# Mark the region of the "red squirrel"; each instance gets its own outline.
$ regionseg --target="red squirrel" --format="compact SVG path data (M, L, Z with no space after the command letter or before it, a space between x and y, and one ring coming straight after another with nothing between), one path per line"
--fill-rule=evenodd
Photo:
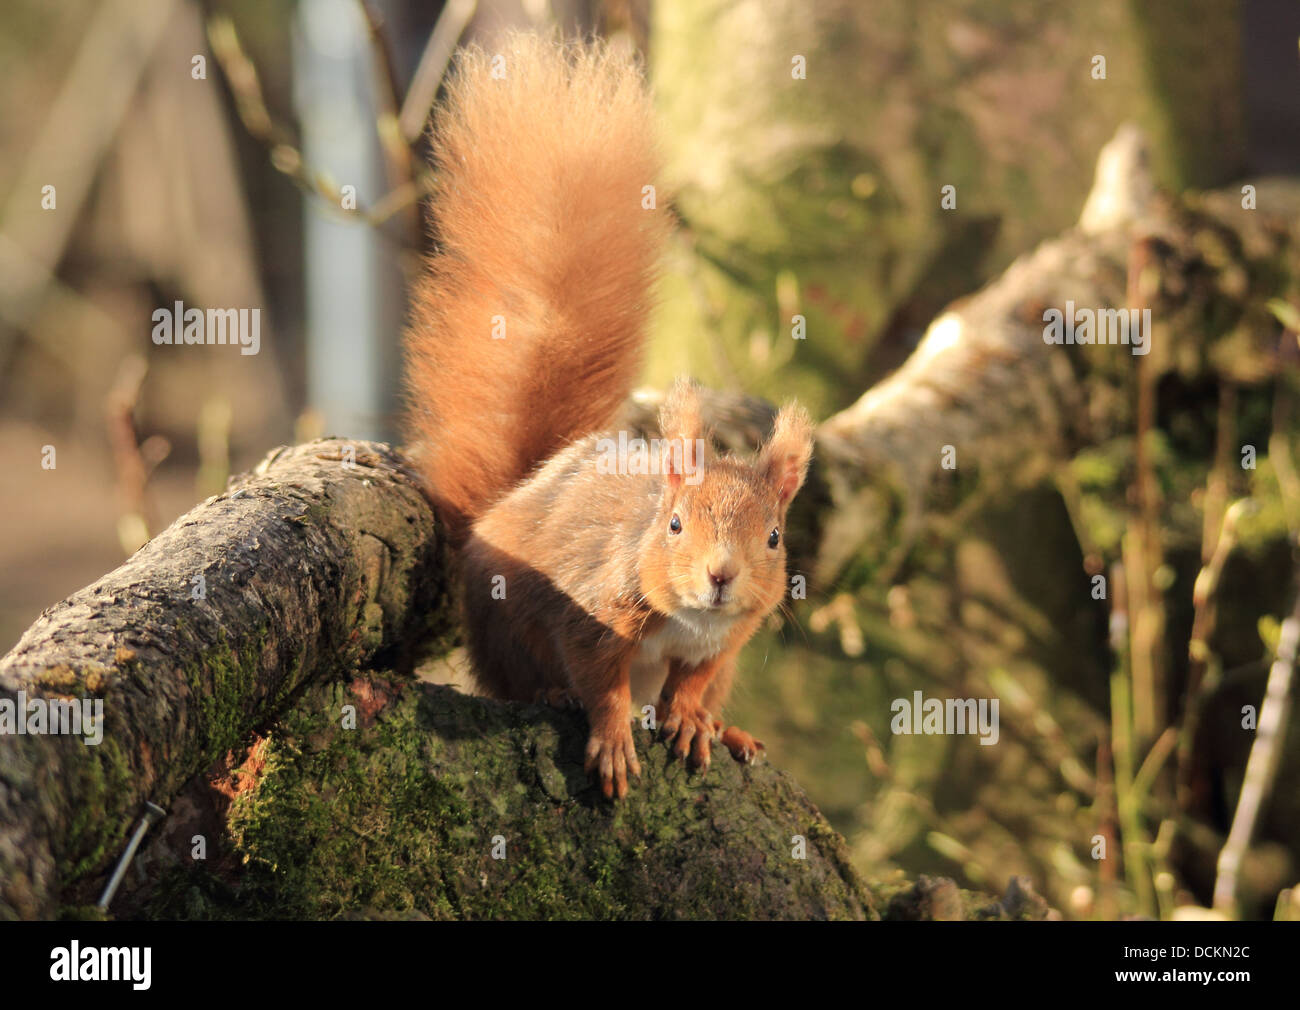
M665 398L651 474L607 465L610 428L637 378L656 268L672 225L652 194L658 170L651 103L638 65L609 47L513 35L496 56L475 48L463 50L432 130L437 184L431 200L438 244L416 289L406 344L410 436L424 483L458 556L468 650L478 686L499 699L580 703L590 723L585 765L607 797L626 795L628 774L641 775L632 733L633 707L653 702L661 734L690 766L707 771L712 742L719 737L738 761L753 761L764 744L716 719L733 683L737 653L784 597L786 582L783 530L788 507L804 480L812 451L812 423L802 407L787 404L755 459L709 454L695 386L680 380Z

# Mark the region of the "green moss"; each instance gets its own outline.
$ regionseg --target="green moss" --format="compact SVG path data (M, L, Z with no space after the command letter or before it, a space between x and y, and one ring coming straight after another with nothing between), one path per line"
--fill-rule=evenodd
M85 921L89 922L108 921L110 916L99 909L97 905L78 905L76 906L68 906L60 910L58 917L60 921Z
M360 630L361 634L357 644L368 653L378 650L383 645L385 625L384 609L378 602L367 602L362 609Z
M263 628L253 634L245 637L237 650L229 645L224 630L220 634L219 642L204 653L202 661L184 667L184 676L198 703L198 725L193 739L200 756L189 767L202 767L242 742L248 731L247 705L255 695L259 666L267 639L267 629Z
M259 784L234 800L218 863L240 867L233 880L206 869L171 871L154 891L147 914L183 918L332 918L356 915L472 919L530 918L571 919L858 917L870 914L870 898L846 869L842 842L786 777L769 769L741 769L722 752L708 777L690 774L646 733L638 741L644 772L627 801L613 806L601 800L581 769L585 724L581 716L536 706L502 705L461 696L450 689L408 683L370 722L349 685L337 683L311 688L269 734ZM791 859L789 838L798 833L810 838L808 860ZM341 728L344 705L359 705L362 726L354 731ZM366 693L391 690L389 682L371 679ZM736 851L719 857L718 831Z
M66 832L63 852L79 854L65 869L65 880L70 884L114 860L124 846L133 811L126 808L124 798L131 795L130 786L136 775L131 763L131 757L112 736L106 734L101 744L71 749L64 770L68 792L79 797L79 802L71 806L70 821ZM106 833L103 825L114 823L124 825L117 833Z

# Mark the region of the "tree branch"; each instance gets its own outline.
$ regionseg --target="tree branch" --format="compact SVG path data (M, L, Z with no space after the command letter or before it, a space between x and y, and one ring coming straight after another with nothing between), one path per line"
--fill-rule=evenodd
M102 704L102 743L83 727L83 735L0 732L0 917L49 917L57 908L60 889L73 879L100 872L116 857L129 826L147 799L165 807L182 785L278 712L295 691L311 680L379 662L401 666L408 651L442 615L443 581L431 508L393 450L376 443L325 440L271 453L256 470L183 516L119 568L45 612L0 663L0 719L6 708L24 729L46 728L31 721L53 699L84 699Z

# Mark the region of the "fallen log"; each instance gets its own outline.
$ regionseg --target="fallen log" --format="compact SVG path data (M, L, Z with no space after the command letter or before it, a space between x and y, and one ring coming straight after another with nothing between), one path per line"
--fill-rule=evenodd
M44 612L0 663L0 718L7 710L27 732L0 732L0 918L53 916L68 883L103 873L122 850L126 834L147 800L164 807L181 786L278 712L297 689L313 680L378 663L400 667L441 616L444 584L432 511L396 453L382 444L325 440L272 452L254 471L178 519L119 568ZM59 699L98 701L103 721L80 734L47 732L42 716Z

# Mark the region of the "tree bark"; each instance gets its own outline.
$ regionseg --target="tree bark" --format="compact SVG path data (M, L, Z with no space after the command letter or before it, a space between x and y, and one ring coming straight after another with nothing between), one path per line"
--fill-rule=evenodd
M46 611L0 663L0 703L65 698L102 701L102 742L68 734L0 734L0 917L50 917L57 911L62 887L103 871L121 852L126 834L147 799L165 807L180 787L276 713L296 690L311 680L379 662L401 665L411 644L427 637L431 624L444 617L444 580L432 511L396 452L381 444L325 440L272 452L256 470L183 516L114 571Z

